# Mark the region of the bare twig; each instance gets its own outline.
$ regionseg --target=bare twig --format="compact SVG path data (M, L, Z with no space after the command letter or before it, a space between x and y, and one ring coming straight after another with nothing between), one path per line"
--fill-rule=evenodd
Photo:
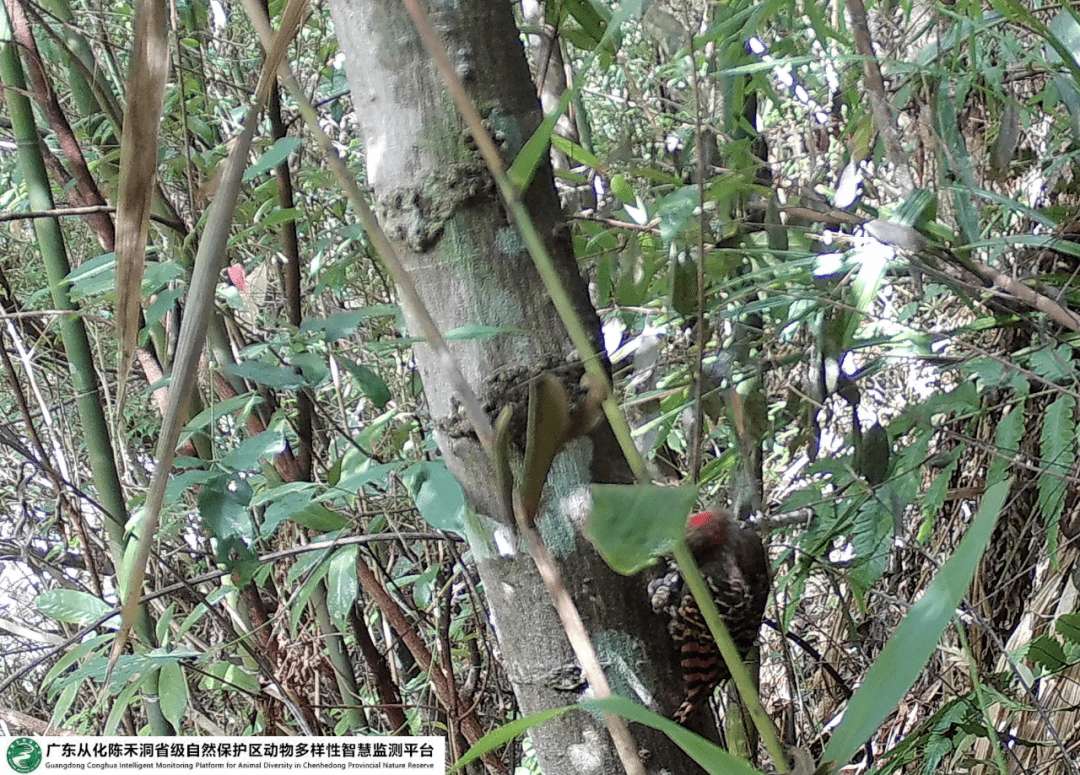
M864 76L875 124L884 141L890 160L896 169L903 195L909 194L915 187L907 157L901 145L891 111L891 104L885 89L880 67L874 49L867 21L867 14L863 0L846 0L857 49L864 58Z
M441 705L448 710L457 706L456 688L452 673L446 674L401 609L379 581L362 556L356 563L358 577L365 592L375 603L383 615L421 667L428 672L432 688ZM472 746L485 734L474 714L470 713L459 719L461 731ZM490 751L481 758L490 773L507 773L505 765Z

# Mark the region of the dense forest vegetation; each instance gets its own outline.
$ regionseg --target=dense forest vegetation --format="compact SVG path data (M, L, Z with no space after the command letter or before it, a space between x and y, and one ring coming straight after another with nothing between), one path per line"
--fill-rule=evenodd
M1080 651L1078 447L1080 18L1073 6L1004 0L874 1L482 0L174 1L4 0L0 29L0 371L0 721L17 733L241 735L439 734L470 773L672 772L1077 773ZM670 720L683 697L678 653L645 585L670 564L699 589L682 535L689 512L717 505L753 522L765 541L773 577L756 659L687 730Z

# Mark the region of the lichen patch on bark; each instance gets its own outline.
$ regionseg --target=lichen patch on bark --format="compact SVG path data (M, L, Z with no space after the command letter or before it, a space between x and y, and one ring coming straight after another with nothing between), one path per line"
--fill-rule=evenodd
M461 206L483 196L492 196L494 191L490 176L483 166L475 162L460 162L441 169L419 187L402 187L393 189L380 197L378 204L379 219L389 237L404 242L412 252L424 253L434 248L442 235L446 225Z

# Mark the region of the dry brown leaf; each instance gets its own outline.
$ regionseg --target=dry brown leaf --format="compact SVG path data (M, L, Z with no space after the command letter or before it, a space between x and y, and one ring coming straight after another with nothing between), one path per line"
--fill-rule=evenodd
M118 199L116 217L116 319L121 351L117 405L119 414L123 412L126 382L136 348L147 237L155 184L158 137L166 81L169 69L167 7L164 0L137 0L135 8L135 46L128 75L126 108L123 127Z

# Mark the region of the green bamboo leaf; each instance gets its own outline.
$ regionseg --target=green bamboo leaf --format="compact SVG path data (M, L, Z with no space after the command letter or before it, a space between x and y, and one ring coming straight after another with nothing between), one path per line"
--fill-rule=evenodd
M747 763L732 756L715 744L635 702L618 696L603 699L584 701L577 704L540 712L499 727L483 737L452 766L447 775L460 770L483 755L515 739L529 729L568 711L579 709L615 713L629 720L660 731L667 735L710 775L758 775L759 771Z
M240 363L222 366L222 371L230 375L249 379L258 384L277 389L285 390L302 388L307 382L302 375L296 373L292 366L266 363L259 361L245 361Z
M353 336L361 324L370 319L378 317L400 317L401 313L400 309L397 305L381 304L333 314L323 319L317 318L306 318L299 327L299 333L307 335L313 335L322 334L327 341L335 341Z
M64 727L63 721L74 700L78 695L81 688L81 683L72 683L63 690L53 707L50 719L50 724L55 727Z
M577 22L581 30L591 43L593 47L599 44L605 35L610 17L610 11L600 3L583 0L564 0L563 7Z
M586 165L591 169L599 171L604 168L602 162L593 154L578 144L557 136L551 136L551 145L566 154L568 158L577 163Z
M338 355L338 360L353 376L364 393L379 410L383 409L392 400L392 395L384 380L368 367Z
M670 738L707 772L713 775L753 775L760 772L747 763L734 757L716 745L659 714L625 698L614 696L609 698L584 702L578 705L582 707L616 713L629 720L652 728L662 732Z
M186 433L193 433L200 431L211 423L216 421L220 418L235 412L242 412L246 414L262 403L262 399L252 394L246 394L233 397L216 403L201 412L189 421L184 427Z
M500 726L485 735L478 741L447 771L447 775L451 775L484 755L513 741L533 727L537 726L574 708L574 706L567 706L544 711L521 718Z
M200 687L214 691L224 690L229 692L246 691L254 695L261 691L258 682L241 666L232 664L228 662L219 662L210 666L207 671L208 675L200 682Z
M972 161L967 149L966 142L960 129L955 107L957 97L952 89L938 89L936 104L937 121L941 137L948 150L943 156L943 161L947 163L963 186L954 189L958 223L965 240L971 243L980 236L979 221L971 193L975 186L972 170ZM964 82L960 88L970 85Z
M52 666L42 681L42 686L47 687L59 676L63 674L74 664L91 651L102 645L111 639L111 635L99 635L92 638L71 648Z
M243 175L243 182L249 182L260 175L275 168L288 158L302 143L302 139L295 137L284 137L277 140Z
M825 751L824 760L832 763L832 772L848 761L893 710L912 685L935 649L942 633L955 615L956 608L966 592L1008 494L1011 482L1007 480L993 485L986 492L979 510L961 543L894 632L849 703L842 722L833 735Z
M135 680L130 682L122 689L117 697L113 702L112 708L105 724L103 734L110 736L116 735L116 730L125 712L133 701L145 681L150 677L150 673L143 673L137 675Z

